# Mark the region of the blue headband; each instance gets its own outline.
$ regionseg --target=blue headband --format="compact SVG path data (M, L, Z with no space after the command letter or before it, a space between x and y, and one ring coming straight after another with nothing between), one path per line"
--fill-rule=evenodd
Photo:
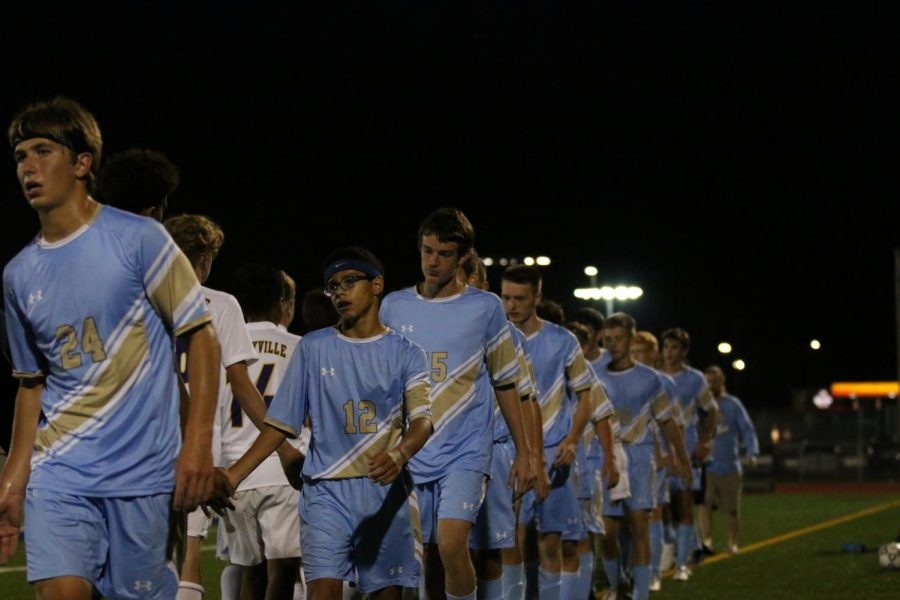
M333 275L337 272L348 270L358 270L373 278L378 277L384 277L379 269L370 263L358 260L346 259L341 259L326 267L324 274L324 278L326 282Z

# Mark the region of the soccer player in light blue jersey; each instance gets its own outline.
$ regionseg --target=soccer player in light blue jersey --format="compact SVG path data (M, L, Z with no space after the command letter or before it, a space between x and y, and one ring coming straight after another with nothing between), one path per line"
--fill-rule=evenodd
M725 385L725 375L720 367L713 365L706 369L705 374L712 394L719 408L715 439L713 443L712 458L706 470L707 482L705 503L701 506L699 524L704 545L712 551L712 520L711 511L721 508L725 515L728 534L727 550L733 554L738 552L738 536L740 520L740 503L742 484L742 468L739 452L741 442L744 447L745 457L751 468L755 465L760 448L754 426L744 406L740 400L727 392Z
M597 378L586 362L576 337L564 328L538 318L536 308L541 299L541 275L536 268L522 265L508 268L503 275L501 294L508 317L526 336L525 348L533 363L537 390L541 409L544 450L542 470L546 470L551 483L550 493L543 502L537 502L532 494L523 500L523 524L535 519L539 536L540 554L539 587L541 598L568 598L573 596L577 587L579 567L578 544L585 533L573 464L584 430L592 419L591 391ZM612 435L607 414L597 416L598 434L605 450L603 476L614 484L618 477L612 449Z
M572 321L581 325L585 328L588 337L587 342L582 348L586 359L597 372L606 367L610 360L610 356L608 352L600 346L602 334L604 319L603 315L597 310L591 307L583 307L575 311Z
M96 593L117 597L173 598L178 579L165 560L170 508L191 509L213 497L212 427L218 380L219 347L198 282L185 256L157 222L96 203L90 195L101 154L101 134L93 116L73 100L61 98L29 106L15 118L7 133L15 155L17 175L28 202L37 212L42 230L4 269L4 291L15 375L20 381L9 461L0 475L0 563L15 551L24 508L28 576L40 598L88 600ZM187 412L183 444L179 432L178 392L173 337L177 335L188 336L192 354L188 367L195 384ZM219 497L232 493L224 482Z
M644 600L649 596L650 572L649 515L655 504L655 453L650 423L652 419L658 423L665 439L676 448L675 473L690 481L691 475L688 457L681 442L680 431L673 417L673 406L660 375L650 367L634 362L631 356L630 347L635 334L635 322L628 314L616 313L607 318L604 325L604 345L612 359L608 367L597 374L605 386L619 420L621 440L628 459L628 471L631 497L616 505L604 501L604 510L606 533L603 544L604 566L610 586L611 597L615 597L619 579L618 520L623 517L627 520L631 541L631 570L634 582L633 599Z
M429 371L423 349L382 324L377 314L384 285L383 266L369 251L359 248L340 248L325 261L325 290L341 317L338 325L309 333L299 341L265 420L267 427L243 456L222 473L235 486L241 482L288 437L297 437L308 419L312 433L308 453L301 469L304 483L300 505L302 554L310 599L341 599L343 580L356 580L358 589L374 598L400 600L402 587L414 587L420 578L421 544L417 504L405 469L410 459L420 450L432 431Z
M686 362L690 346L690 336L683 328L672 328L665 331L662 336L663 372L671 376L675 383L677 397L681 406L684 423L684 441L694 469L693 486L685 486L680 478L670 478L670 487L672 498L673 522L677 523L676 552L676 571L672 578L677 581L687 581L691 574L688 561L694 551L699 549L694 523L694 492L700 489L700 468L709 458L716 425L718 409L702 372L689 366ZM699 409L706 412L705 426L701 429L699 425Z
M510 328L498 296L462 284L457 278L459 266L470 258L475 231L462 211L442 207L428 215L419 227L418 242L424 281L419 285L388 294L381 307L383 322L423 347L428 354L433 386L433 413L435 432L410 465L421 508L423 533L426 545L425 582L429 598L475 598L476 579L468 548L471 529L483 501L493 446L493 409L496 398L516 449L507 483L514 493L525 491L533 484L532 459L524 429L522 403L514 385L521 375Z

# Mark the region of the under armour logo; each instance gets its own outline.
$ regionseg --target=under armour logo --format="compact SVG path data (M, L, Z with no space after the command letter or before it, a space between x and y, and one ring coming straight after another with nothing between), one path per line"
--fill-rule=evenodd
M323 368L325 367L321 368L321 375L326 376L334 376L335 374L335 368Z
M495 535L495 539L497 540L501 540L507 537L507 536L506 532L502 532L498 531Z
M142 590L147 591L151 591L153 587L153 583L148 580L143 581L135 580L134 585L134 590L138 592Z
M414 332L414 325L401 325L401 332L404 333L410 333Z
M29 293L28 298L28 305L33 305L34 303L42 300L42 290L38 290L34 293Z
M462 508L465 510L474 510L476 504L472 503L468 503L464 502L462 504Z
M402 565L401 567L393 568L389 569L389 573L390 575L403 574L404 571Z

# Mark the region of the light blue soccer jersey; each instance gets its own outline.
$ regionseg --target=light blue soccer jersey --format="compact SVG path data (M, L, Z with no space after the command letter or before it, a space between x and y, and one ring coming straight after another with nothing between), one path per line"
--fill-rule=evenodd
M173 337L211 320L191 265L160 224L152 220L101 205L92 221L64 239L52 244L35 238L4 269L4 290L15 377L46 377L41 398L42 413L34 448L29 487L93 496L135 496L170 492L174 485L174 464L180 445L178 398Z
M655 370L637 362L632 368L621 371L611 371L607 368L601 371L598 376L605 387L618 417L620 438L625 444L653 444L653 433L649 423L655 419L660 424L672 418L672 404L667 394L661 377Z
M514 384L521 376L512 336L500 299L494 294L470 287L459 294L447 298L429 299L421 297L413 287L388 294L380 308L383 322L424 348L428 355L432 385L434 432L424 447L409 463L415 483L422 484L436 480L455 470L467 470L489 474L493 435L494 386Z
M599 356L595 359L588 362L595 371L595 372L599 372L607 368L611 361L611 356L609 352L604 349Z
M696 448L699 438L698 430L699 416L696 409L708 410L714 403L712 396L703 373L693 367L686 367L677 373L669 374L675 382L677 398L681 406L685 429L685 444L690 453Z
M592 363L588 362L593 374L594 381L591 388L591 417L585 429L584 442L587 447L587 459L603 460L603 451L595 432L595 424L605 418L609 418L612 436L616 440L620 434L620 428L614 408L602 383L597 375Z
M342 335L332 327L309 333L300 340L291 358L283 380L270 405L265 422L292 437L297 437L307 416L311 419L311 441L302 472L304 476L313 479L341 479L368 476L368 464L377 454L391 449L398 443L408 422L420 418L431 418L430 389L429 377L424 350L392 330L373 338L353 339Z
M707 472L722 475L741 473L742 469L739 457L739 451L740 441L744 444L746 457L756 457L759 453L759 445L754 426L745 408L739 399L729 394L725 394L716 399L719 409L716 434L713 444L711 464L707 468Z
M590 389L595 379L594 373L587 365L576 337L567 329L543 320L540 329L526 337L525 349L532 361L534 367L536 388L541 409L543 426L544 448L557 446L571 430L574 403L570 399L569 393L574 397L579 392Z
M529 401L534 397L535 393L533 384L530 373L531 369L530 364L530 360L524 350L524 345L525 337L523 333L510 323L509 326L516 348L516 352L520 370L523 375L519 379L516 384L517 393L520 399ZM501 442L507 441L510 437L509 428L499 408L499 403L495 403L494 416L494 442Z

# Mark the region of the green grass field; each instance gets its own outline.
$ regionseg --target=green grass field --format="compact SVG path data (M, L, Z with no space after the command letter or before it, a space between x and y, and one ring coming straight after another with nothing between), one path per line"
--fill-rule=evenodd
M895 501L897 496L878 495L760 494L744 496L744 526L740 545L746 550L736 556L717 560L695 568L693 578L687 583L664 580L662 592L651 595L656 600L689 598L694 599L860 598L869 599L900 598L900 571L889 571L879 568L875 553L848 554L838 552L844 543L860 543L873 548L893 539L900 531L900 505L895 507L782 541L772 538ZM23 572L24 554L20 548L19 554L0 570L0 600L26 600L34 597ZM204 553L204 584L207 590L206 600L219 600L218 578L223 564L215 559L212 550ZM716 519L717 547L724 548L724 523ZM773 541L754 550L753 545L767 540Z

